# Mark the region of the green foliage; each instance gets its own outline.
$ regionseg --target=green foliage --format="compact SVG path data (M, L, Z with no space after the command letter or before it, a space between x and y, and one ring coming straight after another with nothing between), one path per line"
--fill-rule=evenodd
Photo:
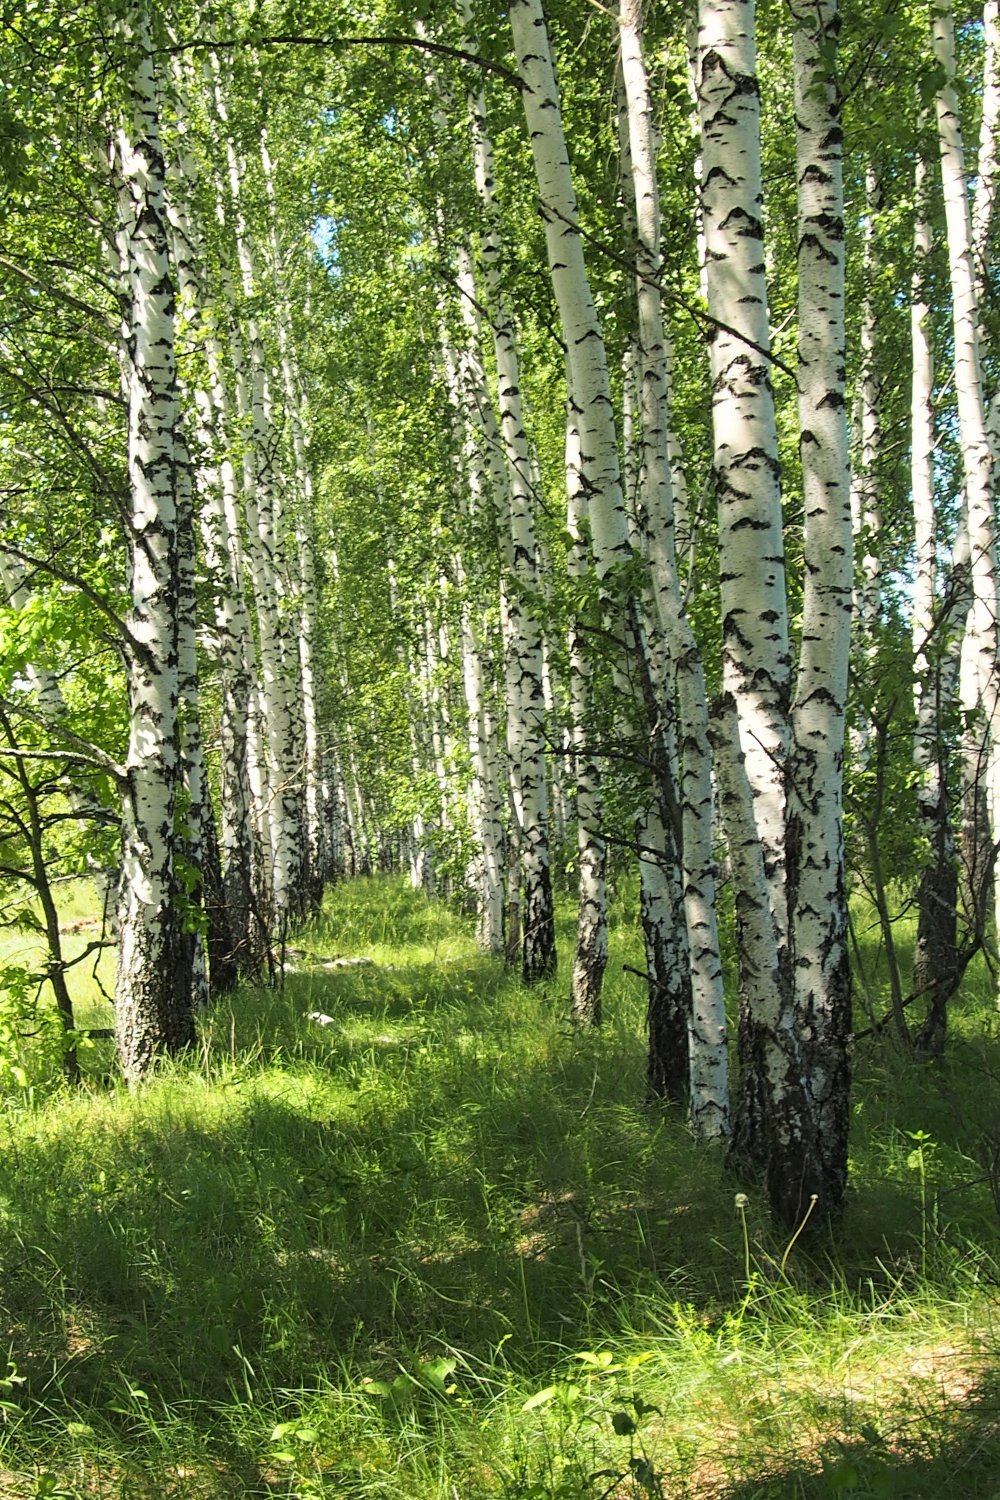
M31 1103L51 1089L60 1079L63 1060L67 1047L72 1045L74 1038L67 1036L57 1012L43 998L43 981L26 966L7 962L0 964L0 1100L6 1098Z

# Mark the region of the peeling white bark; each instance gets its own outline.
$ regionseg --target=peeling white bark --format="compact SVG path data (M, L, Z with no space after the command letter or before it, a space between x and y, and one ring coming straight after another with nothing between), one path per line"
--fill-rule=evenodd
M956 394L964 477L965 511L969 546L972 599L963 644L960 692L966 725L963 747L966 798L974 807L981 788L985 796L990 841L995 849L1000 828L1000 664L998 660L998 606L995 493L992 452L987 428L979 340L979 320L968 187L955 78L954 24L950 0L943 0L934 9L932 27L934 55L945 79L935 98L953 307ZM978 851L983 841L976 834L972 846Z
M791 714L792 739L788 783L787 871L794 958L792 973L795 1019L803 1053L811 1137L794 1144L785 1163L798 1178L799 1213L815 1191L823 1210L838 1208L846 1185L849 1081L850 987L843 839L843 768L852 614L853 562L849 442L846 407L845 264L841 124L833 66L839 25L837 0L791 0L795 22L794 47L798 190L798 400L803 477L805 585L801 641Z
M682 765L680 779L683 902L691 978L692 1002L689 1037L692 1128L705 1139L729 1133L727 1032L717 923L712 836L712 792L707 699L701 655L685 611L677 570L674 540L674 482L669 425L670 356L659 285L662 267L654 124L642 48L640 0L620 0L621 60L628 119L629 153L637 229L636 282L639 352L640 490L644 503L644 531L659 624L668 646L678 707Z
M982 298L985 273L989 260L995 220L1000 146L1000 0L983 0L984 58L982 111L977 168L977 181L972 213L972 236L974 269L978 297Z
M191 957L185 938L176 864L175 816L180 775L178 709L178 556L175 431L178 423L174 345L174 290L168 265L163 154L160 143L156 75L147 8L141 1L130 6L124 31L134 59L129 80L131 116L118 133L119 200L128 294L126 357L129 414L128 463L129 630L132 642L128 674L130 729L123 808L122 889L119 908L120 944L115 991L117 1050L123 1074L131 1084L148 1071L158 1053L178 1051L194 1039Z
M759 92L756 71L754 0L701 0L697 49L697 85L702 132L702 202L709 311L719 322L711 334L710 355L713 393L714 471L718 514L723 650L723 685L735 701L779 943L786 944L788 931L784 847L785 797L783 769L787 758L790 664L777 438L769 353L770 339L763 243Z

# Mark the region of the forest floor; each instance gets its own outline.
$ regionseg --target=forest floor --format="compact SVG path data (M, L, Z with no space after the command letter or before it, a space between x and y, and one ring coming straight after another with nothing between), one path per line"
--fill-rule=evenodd
M160 1500L170 1497L382 1497L386 1500L782 1500L786 1497L1000 1497L1000 1036L987 984L967 975L944 1065L919 1067L881 1038L857 1045L850 1194L842 1224L796 1238L774 1231L757 1192L730 1178L715 1154L692 1143L679 1113L644 1103L643 987L621 964L641 965L635 930L621 909L612 930L606 1022L598 1035L574 1030L565 1019L571 914L563 912L560 978L528 992L475 949L469 923L388 878L339 887L304 934L280 990L244 989L204 1019L198 1051L130 1095L110 1080L106 1043L85 1053L85 1086L0 1103L0 1497Z

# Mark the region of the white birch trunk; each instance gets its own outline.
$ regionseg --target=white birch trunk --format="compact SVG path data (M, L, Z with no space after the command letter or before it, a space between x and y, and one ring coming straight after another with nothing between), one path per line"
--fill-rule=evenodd
M623 643L612 667L619 699L619 718L628 739L645 711L645 702L628 678L621 652L645 673L634 600L622 568L633 558L617 448L617 436L605 345L583 258L576 197L568 158L549 39L540 0L510 0L509 13L519 72L524 84L522 96L535 167L552 284L567 349L569 394L579 428L581 478L587 497L594 565L603 598L606 628ZM691 988L685 964L680 962L678 945L673 961L662 955L670 971L657 975L650 966L651 1049L654 1038L653 1012L665 1008L679 1012L686 1020ZM665 892L676 878L676 848L662 851L669 862L648 906L644 895L643 916L648 949L668 922L676 929L676 906L668 915ZM656 789L661 800L670 800L673 789L661 786Z
M734 1128L733 1152L740 1164L755 1166L766 1174L769 1201L795 1226L801 1221L799 1184L786 1175L785 1163L794 1155L816 1147L804 1085L805 1067L791 1006L786 1003L787 984L781 972L770 901L769 884L741 742L735 701L726 693L718 702L711 729L717 774L719 801L726 833L735 893L741 1014L753 1017L754 1026L739 1028L740 1083L744 1094ZM757 1134L742 1140L738 1133L752 1124Z
M977 906L990 881L1000 822L1000 674L998 652L996 528L993 459L987 429L979 341L979 322L968 189L955 80L954 25L950 3L941 3L933 13L933 56L943 71L944 83L935 96L953 307L956 394L964 477L965 508L969 543L972 601L963 644L961 682L962 707L967 726L964 739L965 797L975 809L981 794L985 802L988 830L979 831L977 809L971 849L976 865L973 884Z
M865 174L865 208L862 238L862 283L865 288L861 312L859 369L855 399L855 461L852 469L851 492L852 523L858 557L854 596L855 638L859 656L868 671L877 670L878 648L877 633L882 611L882 590L880 541L882 526L879 474L882 445L881 400L876 351L877 324L872 283L877 269L876 226L881 191L875 171L869 164ZM871 727L862 693L851 735L852 760L862 769L868 760Z
M119 134L121 226L127 249L128 313L126 356L129 411L128 463L129 629L132 640L128 676L131 721L123 802L123 880L119 912L120 944L115 992L117 1051L124 1077L132 1084L148 1071L158 1053L178 1051L194 1040L191 969L178 893L174 824L180 775L178 734L177 623L178 554L174 432L178 421L174 343L174 291L168 265L163 156L160 144L156 78L146 5L130 5L125 33L134 57L130 79L131 118Z
M206 298L202 272L206 261L203 238L196 226L194 207L196 169L186 148L187 110L182 78L175 72L175 108L178 114L178 155L168 183L171 247L186 328L208 327L202 341L207 374L186 381L197 456L195 476L203 554L201 562L212 602L211 655L218 663L221 689L220 744L222 891L209 897L220 912L213 925L220 929L224 910L230 951L222 952L225 935L217 929L210 939L214 983L228 984L232 966L248 976L260 972L269 944L262 917L264 907L260 885L260 854L253 823L248 757L248 717L253 684L254 647L243 593L236 520L236 484L229 454L230 402L223 375L223 357ZM192 347L188 361L193 364L196 350Z
M785 946L788 932L784 842L785 808L784 767L787 754L790 665L777 439L769 353L770 339L763 245L759 91L756 72L754 0L700 0L697 79L702 135L702 207L706 244L706 276L710 314L719 321L711 334L710 355L713 392L714 470L718 514L723 651L723 686L735 701L779 944Z
M234 336L232 342L240 420L249 428L250 439L244 461L245 547L256 610L259 673L267 751L267 812L271 865L269 873L274 917L280 928L304 912L302 844L304 815L303 778L298 739L301 720L301 668L297 646L293 649L286 635L288 612L281 607L287 591L279 556L280 491L277 482L277 436L272 417L271 385L262 334L256 315L247 315L248 360L244 356L235 323L237 312L233 293ZM251 308L257 293L255 258L242 207L244 167L229 129L228 112L216 59L210 59L206 69L217 126L217 142L226 159L228 195L243 298ZM220 210L226 195L219 191Z
M658 615L652 582L649 575L634 605L633 633L650 731L648 753L655 766L650 786L643 788L635 822L640 881L640 909L648 987L647 1029L648 1033L647 1084L649 1097L687 1102L691 1080L690 1035L692 1028L692 1001L679 846L683 834L677 800L678 761L672 663ZM645 503L638 387L640 368L637 340L632 339L623 358L623 475L630 539L635 554L649 562L648 511ZM626 118L619 109L619 141L625 177L631 174ZM634 243L639 231L627 196L622 209L626 240ZM620 725L621 738L627 738L628 729Z
M268 210L268 236L271 277L276 293L275 315L285 411L291 437L296 484L289 585L296 607L304 746L303 769L308 856L305 876L310 904L317 905L322 896L323 856L321 830L324 822L321 801L318 702L321 686L316 646L317 626L317 596L313 528L314 506L312 466L310 456L310 422L309 405L292 331L291 306L280 243L273 168L264 131L261 137L261 159Z
M504 953L504 805L501 793L496 719L490 707L482 630L474 618L476 603L460 552L455 552L454 563L461 600L460 625L463 688L467 713L468 748L472 771L470 810L476 845L474 864L478 942L486 952ZM475 425L468 411L458 372L458 361L442 330L445 378L452 410L453 441L456 452L456 502L460 515L476 529L492 510L490 470L475 436Z
M523 888L521 916L522 976L528 984L554 973L556 960L548 830L548 781L545 757L546 732L541 631L533 603L537 587L536 556L530 462L522 414L513 327L503 308L492 314L499 375L499 427L483 369L471 257L464 246L459 249L458 286L466 335L461 364L461 381L470 418L478 428L490 465L490 485L496 507L504 572L508 750L513 808L518 827Z
M522 96L534 160L551 277L570 362L573 398L578 408L582 476L588 495L595 561L600 580L608 581L615 568L631 558L617 446L617 438L605 345L584 262L575 193L562 126L561 111L541 0L510 0L510 20L519 73L525 83Z
M805 576L802 633L791 718L792 739L788 785L787 869L793 950L793 1001L809 1099L808 1128L770 1168L772 1185L781 1191L785 1220L796 1223L815 1193L823 1214L839 1209L846 1185L849 1109L850 978L843 840L843 769L852 609L853 565L849 440L846 413L845 271L841 124L833 63L839 27L837 0L793 0L798 192L798 400L805 511L804 552Z
M540 0L512 0L510 18L518 69L526 87L522 94L540 196L550 274L568 353L568 388L579 440L579 484L586 493L595 571L604 589L615 589L614 569L631 558L606 353L583 257L576 204L547 32ZM594 1015L603 969L603 925L606 918L594 902L603 903L603 861L598 803L585 787L583 837L591 868L583 870L582 913L577 949L579 954L574 991L577 1005L584 1004ZM605 615L621 623L626 614L620 600L608 601Z
M767 963L742 946L750 940L748 924L738 924L741 1001L739 1027L739 1071L731 1151L734 1161L755 1170L769 1165L779 1134L774 1093L778 1075L766 1066L774 1014L791 1014L789 932L785 861L785 774L789 736L790 665L777 439L769 353L770 341L763 242L759 88L756 73L754 0L700 0L695 79L701 127L701 200L706 250L706 283L710 315L718 321L709 339L714 449L713 474L718 516L722 639L722 684L726 702L738 725L741 773L747 780L769 897L775 953ZM771 981L779 983L780 993L761 995ZM729 833L735 874L736 849ZM755 904L754 921L763 922Z
M570 718L576 792L578 908L577 931L571 987L571 1013L577 1021L597 1025L601 1018L601 992L608 954L607 927L606 846L603 834L603 808L600 764L596 751L596 727L593 723L591 665L580 614L570 624L568 637ZM569 543L566 565L569 578L582 587L591 568L583 525L588 510L580 479L579 435L573 402L567 402L565 463L568 501L567 524Z
M184 801L185 836L178 844L176 860L182 888L181 898L188 910L184 925L192 976L192 1002L196 1010L206 1010L210 999L209 941L213 958L212 989L221 993L235 982L235 973L225 967L231 950L225 913L215 904L221 897L221 876L214 825L208 826L212 817L201 736L197 647L197 607L195 582L194 487L193 466L180 419L174 433L178 563L177 584L177 623L179 743ZM206 916L204 932L197 911L200 905Z
M912 605L912 635L914 666L914 736L913 751L918 814L928 853L921 870L917 897L918 924L913 966L912 990L927 995L926 1016L917 1039L920 1050L936 1055L943 1049L947 1000L956 966L956 915L958 888L954 843L948 801L946 747L943 725L955 703L941 647L933 639L944 623L937 601L937 537L933 464L935 447L934 372L926 271L933 246L926 163L919 157L915 169L914 264L911 307L912 378L911 383L911 481L915 556Z
M556 963L549 841L548 773L545 759L546 717L542 632L534 605L538 587L531 466L520 395L520 378L513 324L502 293L494 250L496 210L493 202L490 147L483 118L476 126L477 185L493 232L484 239L484 274L498 375L498 427L483 371L471 255L460 246L458 279L462 314L466 326L465 377L471 401L478 413L488 452L501 449L506 463L506 475L494 474L509 528L507 618L515 657L516 695L508 705L508 754L519 766L511 785L519 827L523 885L522 934L522 971L527 983L553 974Z
M997 198L1000 139L1000 0L983 0L984 61L982 111L977 168L977 182L972 213L973 258L978 298L982 299L986 271L989 265Z
M496 724L490 712L484 673L484 654L479 632L474 624L469 600L463 597L461 616L462 665L463 687L468 716L468 740L473 773L471 792L471 810L476 843L477 939L483 951L503 954L503 811L499 796L496 748ZM459 574L460 587L465 583L464 574Z
M692 1003L689 1038L692 1125L697 1135L706 1138L728 1134L728 1053L721 957L718 937L712 839L712 791L707 698L700 652L685 612L677 571L674 538L674 493L669 424L669 341L665 330L659 282L662 271L659 200L653 119L642 47L639 0L619 0L621 59L628 118L629 154L637 226L636 289L638 309L641 488L645 504L647 545L659 624L669 648L678 707L683 762L680 776L683 901L691 975Z

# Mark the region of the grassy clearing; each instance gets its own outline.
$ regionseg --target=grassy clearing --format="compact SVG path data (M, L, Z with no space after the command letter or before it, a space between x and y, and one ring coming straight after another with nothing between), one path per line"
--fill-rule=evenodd
M85 952L88 945L102 937L102 927L97 890L92 880L82 877L55 883L54 894L59 913L61 938L65 960L71 963ZM111 1009L107 997L113 993L115 961L113 949L107 949L84 959L69 970L68 981L78 1025L104 1027L111 1024ZM16 965L42 973L49 956L44 936L30 927L9 926L0 930L0 966ZM22 912L39 916L34 901L22 899L4 912L8 922Z
M527 993L476 952L464 924L393 880L345 886L299 942L307 954L279 991L246 991L205 1020L199 1053L132 1095L100 1081L107 1065L99 1047L88 1055L89 1084L0 1119L0 1497L402 1497L406 1500L590 1500L635 1497L1000 1496L1000 1411L994 1314L998 1223L989 1154L1000 1147L996 1030L974 987L964 1001L950 1060L942 1069L904 1067L883 1042L859 1047L851 1200L840 1236L792 1246L774 1235L754 1195L741 1210L719 1161L694 1148L678 1116L643 1105L642 994L620 963L639 961L629 924L614 927L606 1028L595 1038L568 1027L560 982ZM327 971L318 964L337 956L371 957L373 965Z

